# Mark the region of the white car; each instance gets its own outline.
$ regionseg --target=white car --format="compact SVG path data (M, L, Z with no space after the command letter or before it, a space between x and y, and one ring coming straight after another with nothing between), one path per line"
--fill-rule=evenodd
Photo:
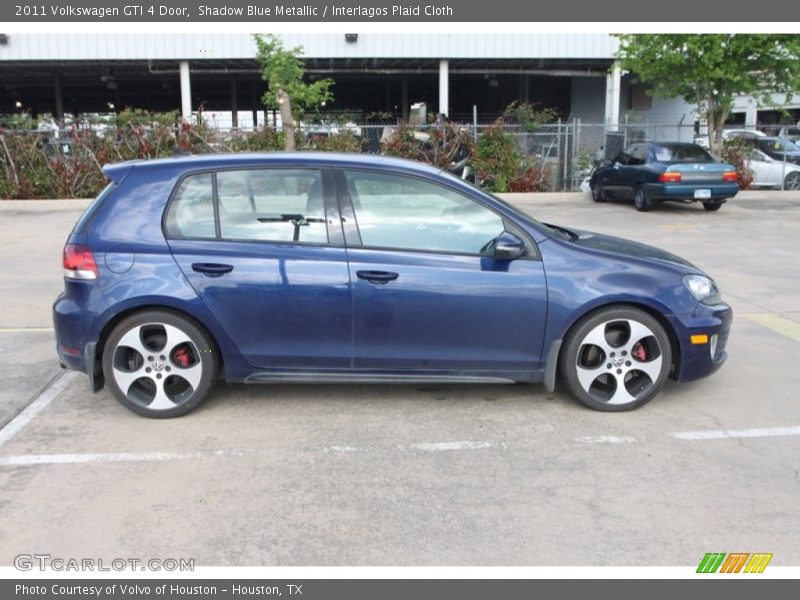
M752 139L763 137L767 137L765 133L761 131L753 129L727 129L723 130L722 137L723 141L726 141L737 138ZM707 134L703 136L696 136L693 142L707 149L709 148L709 139Z
M754 179L751 185L755 188L780 188L783 181L785 190L800 190L800 165L789 162L778 161L770 157L760 150L753 149L746 163L747 167L753 172Z

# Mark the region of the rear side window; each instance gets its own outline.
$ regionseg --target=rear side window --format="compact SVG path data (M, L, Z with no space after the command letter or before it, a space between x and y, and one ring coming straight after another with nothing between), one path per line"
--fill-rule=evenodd
M328 243L324 204L323 185L320 171L308 169L246 169L217 172L217 194L221 237L227 239L306 243Z
M187 177L180 183L170 204L166 220L166 230L168 237L179 238L215 238L215 225L213 199L212 175L208 172Z

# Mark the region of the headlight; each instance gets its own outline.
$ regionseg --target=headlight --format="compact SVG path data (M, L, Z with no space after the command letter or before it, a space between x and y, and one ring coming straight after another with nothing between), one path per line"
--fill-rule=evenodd
M683 277L684 284L697 301L707 304L713 305L721 302L721 298L719 290L714 281L707 277L696 274L690 274Z

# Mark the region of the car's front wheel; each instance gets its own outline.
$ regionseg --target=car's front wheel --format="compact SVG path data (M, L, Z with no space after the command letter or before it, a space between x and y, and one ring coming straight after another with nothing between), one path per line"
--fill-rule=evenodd
M105 344L103 354L103 372L110 389L119 402L132 411L147 417L166 418L183 415L197 407L206 397L215 379L219 364L213 344L206 333L190 320L171 312L154 310L140 312L126 318L113 329Z
M671 368L672 356L669 338L662 325L648 313L632 307L612 307L591 313L578 322L565 338L560 359L560 369L563 381L572 395L590 408L603 411L624 411L638 408L653 398L665 384Z

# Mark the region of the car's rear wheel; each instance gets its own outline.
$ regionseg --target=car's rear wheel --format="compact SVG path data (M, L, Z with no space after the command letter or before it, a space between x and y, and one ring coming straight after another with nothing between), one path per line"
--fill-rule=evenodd
M649 195L644 187L642 185L636 189L634 200L635 207L638 211L645 212L649 211L652 207L652 201Z
M595 202L603 202L607 199L601 183L596 180L591 182L590 186L592 198Z
M784 180L784 189L789 190L796 190L800 189L800 172L795 171L787 174Z
M720 209L722 205L722 202L716 201L708 201L703 203L703 208L707 211L716 211Z
M632 307L612 307L589 314L574 326L565 339L559 365L563 381L572 395L585 405L599 411L623 411L635 409L645 404L659 392L667 380L671 366L672 356L669 338L663 327L655 318L643 311Z
M103 354L103 372L112 392L119 402L132 411L147 417L166 418L183 415L197 407L206 397L215 379L219 363L208 335L190 320L171 312L154 310L137 313L124 319L112 331L105 344Z

